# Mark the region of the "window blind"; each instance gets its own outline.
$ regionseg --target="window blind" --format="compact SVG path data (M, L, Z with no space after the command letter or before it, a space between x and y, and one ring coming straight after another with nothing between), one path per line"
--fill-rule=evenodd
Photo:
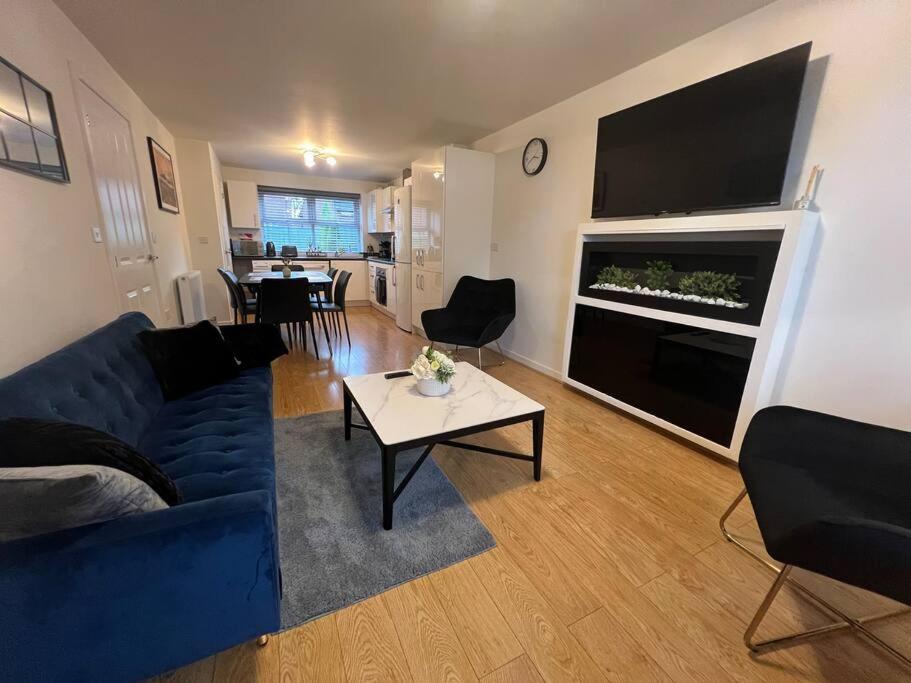
M279 251L282 245L295 245L300 252L311 248L326 252L362 250L360 194L323 192L259 186L258 191L259 208L264 242L273 241Z

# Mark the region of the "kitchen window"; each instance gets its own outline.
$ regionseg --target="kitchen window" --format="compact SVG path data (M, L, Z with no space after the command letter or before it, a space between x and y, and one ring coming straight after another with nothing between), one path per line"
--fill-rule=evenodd
M362 250L360 194L322 192L260 186L257 191L264 242L273 242L278 250L285 245L295 245L301 252L311 249L327 252L344 251L349 252Z

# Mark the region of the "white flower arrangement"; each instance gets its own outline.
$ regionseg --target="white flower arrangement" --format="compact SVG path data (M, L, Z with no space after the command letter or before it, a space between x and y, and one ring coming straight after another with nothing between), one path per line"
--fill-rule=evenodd
M421 353L415 360L410 369L411 373L419 380L426 379L435 379L444 384L448 383L455 374L455 364L449 356L428 346L424 346Z

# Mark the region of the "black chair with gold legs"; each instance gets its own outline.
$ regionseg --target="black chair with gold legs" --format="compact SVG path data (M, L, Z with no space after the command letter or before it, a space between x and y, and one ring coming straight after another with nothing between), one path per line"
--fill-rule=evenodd
M739 465L746 486L723 515L720 524L725 537L778 574L744 634L745 645L758 654L790 646L836 631L848 628L911 667L911 660L865 627L872 622L909 612L908 607L862 618L851 617L795 580L791 571L796 567L890 598L906 605L911 604L911 495L907 492L911 474L911 433L795 408L781 406L762 409L753 418L743 441ZM783 585L792 586L833 617L833 623L807 631L759 641L753 637ZM768 556L784 565L779 568L747 547L726 529L725 522L748 493Z

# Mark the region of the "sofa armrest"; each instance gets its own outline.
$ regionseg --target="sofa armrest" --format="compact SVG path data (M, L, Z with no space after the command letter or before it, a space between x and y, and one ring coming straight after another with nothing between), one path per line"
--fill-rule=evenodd
M162 673L279 628L279 573L276 528L271 497L266 491L252 491L121 518L116 520L0 544L0 657L6 674L16 681L33 678L83 680L138 679Z

